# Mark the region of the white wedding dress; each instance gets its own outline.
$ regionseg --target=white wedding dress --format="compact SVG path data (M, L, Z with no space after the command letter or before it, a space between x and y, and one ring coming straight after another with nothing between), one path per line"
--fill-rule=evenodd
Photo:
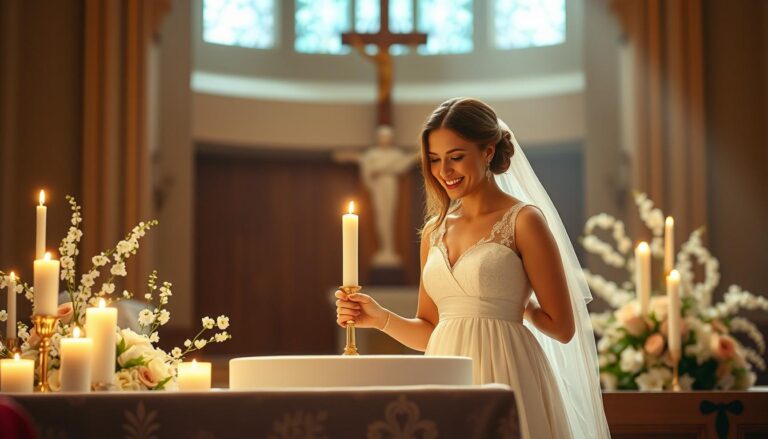
M520 257L516 252L514 232L517 215L527 204L520 202L508 210L494 226L489 235L465 251L451 267L444 238L446 230L445 221L431 233L429 253L422 273L424 288L439 309L439 322L432 333L425 355L450 355L467 356L473 358L473 379L475 384L500 383L509 385L516 392L522 437L534 439L572 438L571 430L557 382L544 352L535 337L523 323L524 308L531 294L531 288Z

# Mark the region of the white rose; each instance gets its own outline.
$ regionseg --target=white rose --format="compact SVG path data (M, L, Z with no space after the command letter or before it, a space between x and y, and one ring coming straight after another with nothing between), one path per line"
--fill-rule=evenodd
M129 369L124 369L116 372L115 377L115 384L119 390L128 391L136 391L141 390L141 384L138 378L138 368L133 368Z
M671 378L671 374L667 368L652 368L647 372L639 375L635 380L638 385L640 391L659 391L663 389L667 380Z
M126 328L119 331L119 340L123 340L128 348L135 345L145 345L151 348L151 344L147 338L143 335Z
M608 373L600 373L600 380L604 389L607 390L616 390L618 385L618 380L616 376L612 374Z
M620 370L631 373L635 373L641 370L644 364L644 356L642 350L637 350L631 347L627 347L621 354L620 359Z
M123 367L130 361L136 359L140 357L145 361L151 356L154 350L151 345L147 344L138 344L131 346L117 358L117 361L120 366Z

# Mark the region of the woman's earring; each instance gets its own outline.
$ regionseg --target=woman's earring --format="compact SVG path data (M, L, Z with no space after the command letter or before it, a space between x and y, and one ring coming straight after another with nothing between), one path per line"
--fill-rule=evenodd
M490 180L492 176L492 172L490 170L490 162L489 160L486 164L486 172L485 172L487 180L491 181Z

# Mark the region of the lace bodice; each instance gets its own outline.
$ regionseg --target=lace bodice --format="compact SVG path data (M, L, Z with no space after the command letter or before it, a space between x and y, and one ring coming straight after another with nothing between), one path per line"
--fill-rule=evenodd
M495 318L521 322L524 308L531 293L528 279L515 246L515 226L517 215L526 204L521 202L510 208L492 228L489 234L463 252L451 267L445 242L446 225L444 220L430 235L430 248L423 272L423 280L426 291L437 305L441 318L462 317L478 317Z

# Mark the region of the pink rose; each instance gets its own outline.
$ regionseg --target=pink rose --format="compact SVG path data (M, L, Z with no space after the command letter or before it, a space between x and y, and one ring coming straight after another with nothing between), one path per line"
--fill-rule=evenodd
M629 319L639 316L639 305L635 300L623 306L614 313L615 318L620 324L624 325Z
M62 324L68 324L72 320L73 314L73 309L72 302L67 302L59 305L57 311L57 316Z
M726 375L731 373L731 365L728 363L721 363L718 367L716 373L716 375L718 379L722 379Z
M710 341L710 347L713 353L713 356L720 360L728 360L733 358L736 354L736 344L734 339L726 335L720 335L714 334Z
M647 324L643 318L639 316L635 316L627 320L624 324L624 326L628 334L637 337L643 334L648 328Z
M644 349L649 355L657 357L663 353L665 346L665 340L663 336L659 333L654 333L647 338L644 345Z
M158 381L156 379L153 375L150 369L144 366L139 366L138 371L138 380L145 386L149 389L153 389L154 387L158 385Z

